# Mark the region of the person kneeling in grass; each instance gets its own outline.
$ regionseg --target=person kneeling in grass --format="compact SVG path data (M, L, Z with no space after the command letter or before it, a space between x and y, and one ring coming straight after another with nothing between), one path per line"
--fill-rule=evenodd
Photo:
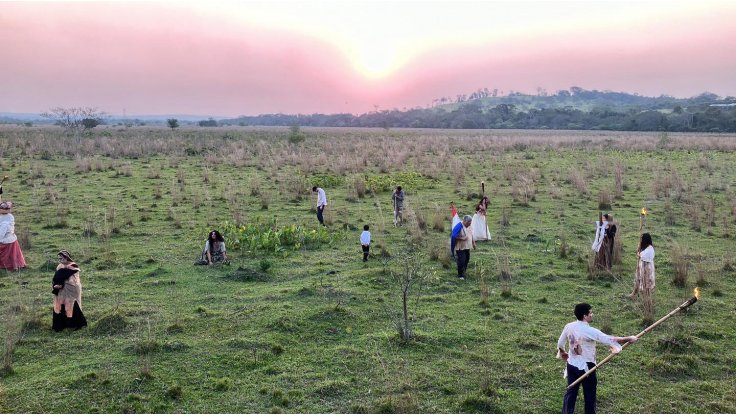
M228 263L224 238L217 230L213 230L209 234L199 260L194 264L201 265L211 265L215 263Z

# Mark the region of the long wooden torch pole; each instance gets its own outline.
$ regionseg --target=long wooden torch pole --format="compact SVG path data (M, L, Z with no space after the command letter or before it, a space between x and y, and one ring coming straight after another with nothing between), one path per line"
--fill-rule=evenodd
M635 337L640 338L651 331L657 326L677 313L685 309L693 304L698 300L696 296L692 297L666 315L658 320L638 334ZM569 389L576 386L599 368L611 360L611 359L619 353L611 353L605 358L567 387ZM622 346L622 350L632 343L628 342Z

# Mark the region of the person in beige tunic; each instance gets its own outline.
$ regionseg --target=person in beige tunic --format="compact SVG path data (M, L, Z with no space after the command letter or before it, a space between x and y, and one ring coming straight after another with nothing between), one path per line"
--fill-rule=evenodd
M653 262L655 254L651 235L648 233L644 233L641 238L640 245L637 251L638 261L635 276L633 292L628 296L633 298L642 292L650 296L655 287L656 283L655 267Z
M87 325L87 321L82 312L81 307L81 295L82 289L79 266L73 261L69 252L64 249L58 253L59 262L52 282L53 288L52 293L54 293L53 304L52 328L56 331L60 331L66 328L78 329Z

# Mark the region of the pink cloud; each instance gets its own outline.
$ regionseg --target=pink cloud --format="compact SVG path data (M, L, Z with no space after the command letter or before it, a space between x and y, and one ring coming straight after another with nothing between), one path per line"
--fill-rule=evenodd
M736 37L732 13L703 15L698 18L649 22L613 30L559 31L492 42L476 47L460 46L430 51L385 79L369 80L360 76L337 48L326 41L293 32L251 26L235 20L218 20L169 5L142 3L0 4L0 34L3 63L0 67L0 111L40 112L53 106L94 105L112 113L180 113L230 115L267 113L366 112L378 105L382 109L424 106L437 97L468 93L483 87L532 92L539 86L551 92L575 85L590 89L629 91L650 95L668 94L690 96L707 90L723 95L736 95L736 51L730 40Z

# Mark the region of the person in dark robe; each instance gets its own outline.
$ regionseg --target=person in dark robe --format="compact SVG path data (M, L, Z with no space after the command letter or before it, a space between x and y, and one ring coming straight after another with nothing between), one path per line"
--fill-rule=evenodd
M59 264L56 269L52 282L53 304L52 329L58 332L66 328L77 329L87 326L87 322L81 308L81 297L82 287L80 277L80 267L73 261L69 252L65 250L61 250L58 254Z

